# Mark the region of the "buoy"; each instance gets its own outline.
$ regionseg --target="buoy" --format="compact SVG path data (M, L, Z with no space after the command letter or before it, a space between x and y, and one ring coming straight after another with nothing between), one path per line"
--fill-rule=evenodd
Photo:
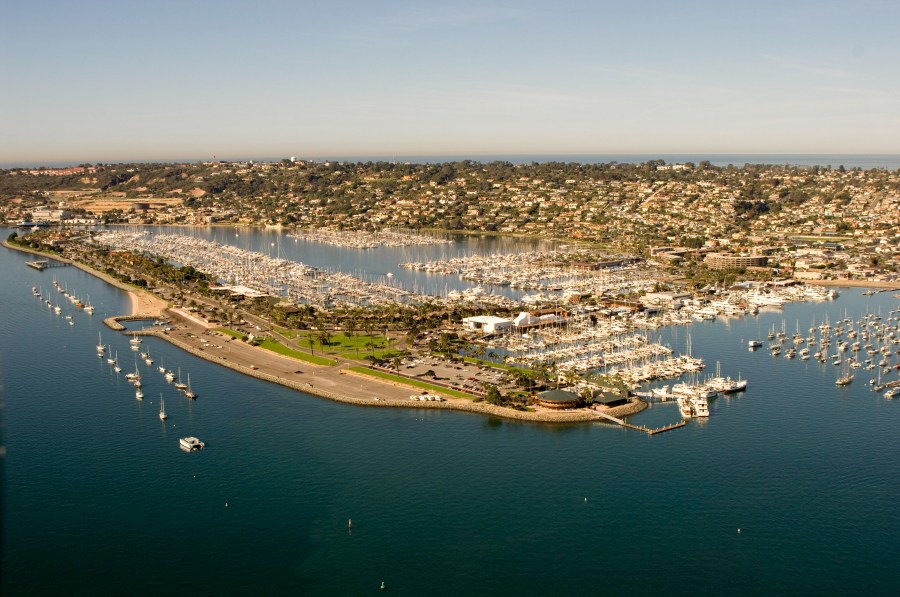
M352 519L348 519L348 527L351 528L352 528Z
M381 590L385 590L386 588L385 583L383 580L380 587Z
M741 532L741 528L738 528L737 531L739 535Z
M227 508L228 507L228 503L226 502L225 504L225 508Z

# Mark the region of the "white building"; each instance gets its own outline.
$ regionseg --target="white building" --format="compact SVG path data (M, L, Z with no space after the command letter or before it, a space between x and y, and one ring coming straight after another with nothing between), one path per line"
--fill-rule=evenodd
M492 334L502 330L511 328L513 324L511 320L495 316L476 316L472 317L463 318L463 325L468 329L474 331L479 331L485 334Z

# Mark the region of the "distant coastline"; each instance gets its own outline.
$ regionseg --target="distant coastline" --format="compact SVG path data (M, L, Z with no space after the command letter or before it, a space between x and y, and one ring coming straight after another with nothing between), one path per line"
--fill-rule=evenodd
M664 160L667 164L691 162L697 164L705 160L718 167L756 165L786 165L804 167L835 167L896 170L900 168L900 154L853 154L757 153L605 153L513 154L488 154L374 155L314 155L296 156L300 159L318 162L385 162L431 164L463 161L467 160L484 163L498 161L520 164L558 162L592 164L609 163L637 164L655 160ZM113 163L106 159L96 160L86 160L50 161L45 163L27 162L12 162L0 164L1 169L75 166L81 163ZM193 163L207 159L193 158L121 160L117 163ZM287 157L229 156L209 161L236 161L277 162Z

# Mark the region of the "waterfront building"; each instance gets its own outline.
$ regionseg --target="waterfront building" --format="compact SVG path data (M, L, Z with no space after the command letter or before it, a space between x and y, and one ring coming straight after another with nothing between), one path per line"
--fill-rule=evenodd
M463 318L463 324L466 329L473 331L479 331L485 334L492 334L503 330L512 328L514 322L508 319L495 316L483 315L485 316L476 316Z
M577 407L580 401L580 397L571 391L559 389L554 389L538 393L535 398L535 403L539 406L556 409L574 408Z
M743 255L727 253L711 252L706 254L704 261L709 267L716 269L736 269L752 267L762 267L766 265L768 261L768 257L763 255Z

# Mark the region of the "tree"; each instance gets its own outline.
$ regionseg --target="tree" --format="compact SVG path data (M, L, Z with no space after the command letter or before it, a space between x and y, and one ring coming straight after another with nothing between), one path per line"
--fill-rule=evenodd
M484 383L485 391L485 399L489 404L498 405L502 405L503 399L502 395L496 385Z

